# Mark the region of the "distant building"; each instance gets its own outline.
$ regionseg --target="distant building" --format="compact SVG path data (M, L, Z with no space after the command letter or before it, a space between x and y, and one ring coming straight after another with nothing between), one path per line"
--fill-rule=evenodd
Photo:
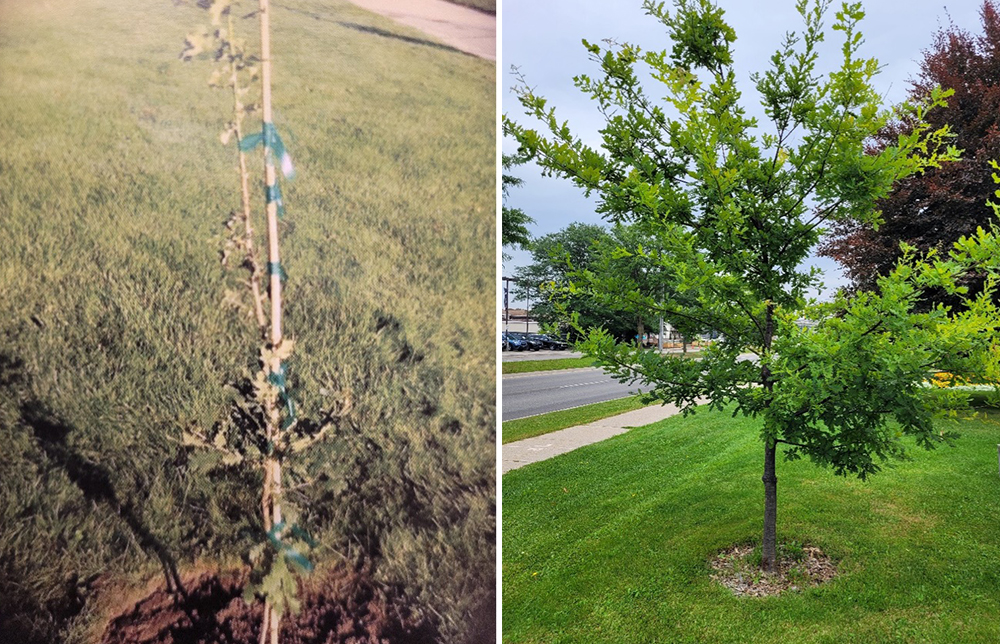
M522 308L511 308L509 309L501 309L501 330L520 331L535 333L539 332L539 326L537 321L529 318L526 310Z
M683 338L679 332L667 321L663 320L661 323L664 342L682 342Z

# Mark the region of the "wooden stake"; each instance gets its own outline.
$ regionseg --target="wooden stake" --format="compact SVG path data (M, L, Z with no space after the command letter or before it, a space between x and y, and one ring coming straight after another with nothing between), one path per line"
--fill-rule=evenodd
M262 113L265 131L273 125L271 101L271 66L269 12L269 0L259 0L261 39ZM274 455L266 456L264 467L265 473L264 499L270 498L270 525L265 527L269 530L282 522L281 493L281 463ZM282 341L282 295L280 270L269 270L270 298L271 302L270 335L272 350L278 349ZM280 266L280 257L278 241L277 204L269 199L266 206L268 241L268 257L271 268ZM265 135L264 145L265 153L265 184L270 195L276 183L276 170L274 164L274 154ZM267 437L269 444L275 444L280 425L280 412L275 404L271 404L267 410ZM268 623L271 644L279 644L280 616L269 601L265 605L265 612L269 614ZM275 356L267 367L271 374L281 371L281 360Z

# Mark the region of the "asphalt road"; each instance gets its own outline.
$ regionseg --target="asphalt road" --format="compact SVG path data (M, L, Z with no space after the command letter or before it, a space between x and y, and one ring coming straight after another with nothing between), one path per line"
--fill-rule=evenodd
M502 379L502 420L506 421L624 397L637 392L638 385L629 387L617 382L597 368L585 368L555 371L505 375Z
M506 421L621 398L638 392L639 383L630 387L617 382L596 367L565 370L503 375L502 380L502 420ZM749 353L738 356L742 360L756 361L756 357Z

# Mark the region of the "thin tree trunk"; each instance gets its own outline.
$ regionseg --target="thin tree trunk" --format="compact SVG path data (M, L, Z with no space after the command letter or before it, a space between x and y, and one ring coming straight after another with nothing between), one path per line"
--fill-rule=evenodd
M253 244L253 232L249 207L249 200L245 206L245 240L247 251L247 257L250 264L250 282L254 306L255 316L262 336L266 334L267 324L263 307L263 297L261 293L260 279L261 271L259 263L256 259ZM240 164L244 195L245 193L249 199L248 179L244 152L240 152Z
M263 616L259 640L259 644L268 644L269 634L270 633L269 624L270 611L266 609Z
M774 438L767 437L765 446L764 473L762 477L765 493L763 536L762 541L762 553L761 568L767 572L777 572L776 533L777 495L777 481L775 465L776 445ZM765 355L770 351L774 330L774 305L769 302L766 309L763 339L762 343ZM770 371L767 366L763 366L761 374L762 385L768 395L765 405L770 406L770 395L773 389Z
M775 468L776 444L770 440L765 447L764 472L762 479L764 485L765 495L761 566L764 571L771 572L776 572L777 568L776 543L777 488L777 480Z
M233 92L234 110L234 123L238 155L241 184L241 196L244 225L244 240L246 260L250 271L250 283L252 294L255 317L262 336L266 338L267 322L263 308L263 300L260 284L260 266L255 253L249 185L249 177L246 165L246 155L239 146L243 139L242 125L244 110L239 97L237 69L235 60L231 60L231 83ZM228 20L230 49L234 35L231 11Z

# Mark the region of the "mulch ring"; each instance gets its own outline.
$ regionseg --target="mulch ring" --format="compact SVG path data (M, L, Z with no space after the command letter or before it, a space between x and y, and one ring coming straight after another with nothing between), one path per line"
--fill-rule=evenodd
M246 571L228 572L200 571L181 575L187 598L176 598L161 586L111 619L101 639L100 644L259 644L259 632L263 610L262 601L248 606L241 597L247 577ZM280 640L283 644L359 644L434 643L437 631L428 623L414 617L401 601L392 598L372 581L366 572L336 568L314 572L300 590L301 610L296 615L286 614L282 620Z
M760 568L760 545L741 544L722 551L709 562L712 569L711 578L729 589L738 596L762 597L779 595L787 590L795 592L824 583L838 575L836 565L820 548L794 543L778 545L778 573L765 573Z

